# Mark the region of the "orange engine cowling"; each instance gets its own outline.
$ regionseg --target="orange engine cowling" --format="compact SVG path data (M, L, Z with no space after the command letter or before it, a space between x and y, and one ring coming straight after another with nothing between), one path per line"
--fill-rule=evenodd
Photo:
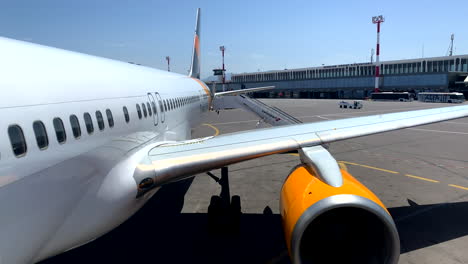
M398 263L400 251L400 246L398 233L392 218L380 200L369 190L347 172L342 169L343 183L341 187L333 187L320 180L313 171L303 164L293 170L286 180L282 188L280 204L286 241L293 263Z

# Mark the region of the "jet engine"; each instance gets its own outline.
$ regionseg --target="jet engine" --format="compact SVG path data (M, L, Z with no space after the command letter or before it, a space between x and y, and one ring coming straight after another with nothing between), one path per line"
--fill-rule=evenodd
M281 193L280 207L287 246L293 263L382 263L389 264L398 263L400 248L399 236L393 220L383 204L374 194L345 170L340 170L342 175L342 184L338 188L325 183L316 171L305 164L301 164L294 169L287 178L282 188Z

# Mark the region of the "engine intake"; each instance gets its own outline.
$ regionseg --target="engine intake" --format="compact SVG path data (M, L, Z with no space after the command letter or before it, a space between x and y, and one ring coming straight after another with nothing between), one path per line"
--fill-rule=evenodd
M286 240L293 263L382 263L389 264L398 263L400 249L399 236L392 218L380 200L369 190L346 171L341 170L343 177L343 185L339 187L333 187L320 180L313 171L303 164L293 170L284 183L281 193L281 211Z

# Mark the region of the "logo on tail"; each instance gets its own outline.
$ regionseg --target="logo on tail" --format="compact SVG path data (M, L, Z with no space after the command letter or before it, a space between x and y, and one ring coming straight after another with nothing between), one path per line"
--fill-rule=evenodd
M192 58L192 62L189 76L195 78L200 79L200 8L198 8L197 11L196 23L194 41L193 51Z

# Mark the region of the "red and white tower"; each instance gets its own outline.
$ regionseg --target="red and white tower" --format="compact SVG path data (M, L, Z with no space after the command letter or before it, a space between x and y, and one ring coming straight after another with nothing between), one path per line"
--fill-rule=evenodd
M220 46L220 50L222 53L222 81L223 91L225 91L225 69L224 58L224 54L226 49L225 46Z
M380 47L380 24L385 21L384 17L381 15L377 16L372 17L372 20L373 24L377 24L377 38L376 55L376 59L375 78L375 87L374 92L378 93L379 91L380 93L379 87L380 67L379 63Z

